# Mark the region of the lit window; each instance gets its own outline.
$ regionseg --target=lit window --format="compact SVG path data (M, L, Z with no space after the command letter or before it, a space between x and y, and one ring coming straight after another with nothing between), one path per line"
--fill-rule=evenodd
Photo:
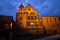
M31 23L31 25L34 25L34 23Z

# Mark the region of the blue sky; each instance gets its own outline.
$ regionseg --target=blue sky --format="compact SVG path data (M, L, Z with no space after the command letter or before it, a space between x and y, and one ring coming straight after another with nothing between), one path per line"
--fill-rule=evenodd
M27 5L27 4L31 4L35 9L37 9L40 16L40 17L43 16L59 16L60 18L60 0L0 0L0 15L6 15L13 16L14 20L16 19L16 12L18 12L19 7L21 3L24 5L25 8Z

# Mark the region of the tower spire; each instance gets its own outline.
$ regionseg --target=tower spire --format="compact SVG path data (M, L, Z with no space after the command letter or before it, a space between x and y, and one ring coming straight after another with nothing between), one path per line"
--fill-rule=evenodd
M22 7L24 8L23 4L21 2L21 6L20 4L19 8Z

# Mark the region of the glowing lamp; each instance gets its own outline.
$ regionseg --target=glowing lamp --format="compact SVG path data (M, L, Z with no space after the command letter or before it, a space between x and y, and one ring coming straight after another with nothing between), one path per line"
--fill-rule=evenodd
M34 23L31 23L31 25L34 25Z

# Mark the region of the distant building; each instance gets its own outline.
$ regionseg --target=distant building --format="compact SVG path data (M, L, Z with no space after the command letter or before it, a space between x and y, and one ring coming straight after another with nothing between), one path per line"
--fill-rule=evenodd
M0 14L0 30L9 29L11 29L12 28L13 18L12 16L1 16Z
M39 18L39 15L37 10L35 9L29 4L25 7L21 4L19 8L19 10L16 15L16 22L18 26L24 28L31 33L36 34L43 34L45 32L43 31L55 30L55 29L58 30L56 28L59 24L59 17L55 16L42 16L42 19Z
M53 25L59 24L59 17L55 16L42 16L43 25L47 28L47 30L51 29L54 30L51 28L56 28L51 26Z
M45 27L46 31L48 31L53 30L51 31L58 30L56 31L60 30L57 28L60 26L58 26L60 22L59 21L59 17L55 16L42 16L42 20L43 24Z

